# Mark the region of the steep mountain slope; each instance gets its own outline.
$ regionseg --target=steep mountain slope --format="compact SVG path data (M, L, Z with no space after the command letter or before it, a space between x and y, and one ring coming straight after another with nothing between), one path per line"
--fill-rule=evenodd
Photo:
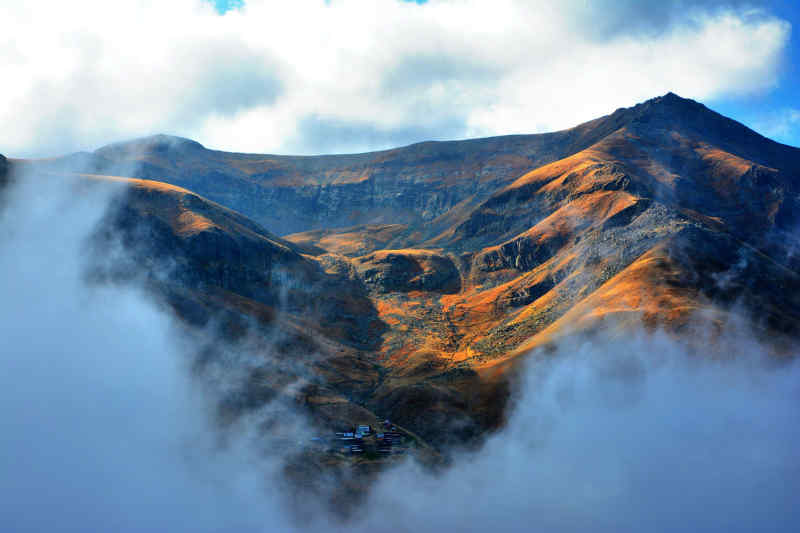
M416 232L422 242L390 240L390 245L417 246L450 257L459 270L461 283L458 292L417 291L372 292L384 321L390 325L380 352L390 370L377 397L404 397L407 406L416 402L418 382L446 384L458 391L458 376L476 372L485 384L503 375L515 357L573 332L643 323L679 333L701 315L716 329L731 319L731 313L743 318L766 341L775 345L800 333L800 280L796 255L800 151L771 141L697 103L669 94L605 118L619 127L583 150L532 170L457 217L445 214L455 224L428 240L423 229ZM331 232L314 242L309 232L287 237L351 256L356 264L370 257L358 257L358 229L348 228L346 250ZM408 250L384 250L384 257L407 262ZM373 229L360 229L367 249L374 248Z
M221 312L228 337L264 336L266 331L287 331L286 356L301 360L309 353L321 354L304 367L320 379L300 390L326 421L388 416L438 446L468 440L502 423L509 383L520 356L571 334L640 325L663 328L676 336L691 330L700 316L711 330L733 320L744 321L779 352L783 341L800 336L800 260L796 254L800 204L800 150L775 143L693 101L669 94L567 130L550 134L419 144L372 154L308 157L233 154L209 150L190 140L161 136L108 146L93 153L17 164L52 171L74 168L161 181L125 180L127 191L109 219L104 243L122 228L125 246L136 251L133 263L98 275L129 276L144 269L185 320L202 325ZM262 369L253 383L263 383L271 371Z
M8 177L9 167L7 159L0 153L0 188L2 188L6 185Z
M154 181L84 174L72 183L67 193L84 196L91 189L102 188L111 200L105 215L87 244L86 280L92 283L131 283L143 285L187 326L187 334L196 336L203 351L194 355L197 369L210 365L227 367L231 373L229 397L219 405L221 420L230 420L277 398L307 407L310 415L323 427L345 427L364 421L378 424L378 418L353 400L369 395L380 379L379 367L363 354L375 346L376 336L384 329L371 302L361 284L327 271L316 261L305 257L298 247L275 236L243 216L180 187ZM15 175L16 179L50 181L66 178L59 174L26 172ZM252 355L232 363L225 362L238 352Z
M715 302L757 298L762 306L749 306L771 325L796 334L797 298L767 284L753 291L769 270L773 280L796 286L797 263L785 247L797 239L799 150L776 144L696 103L668 95L626 111L633 119L609 136L577 154L529 172L481 204L460 224L440 235L429 243L461 251L477 249L487 243L499 243L470 254L469 275L475 285L516 280L508 289L508 301L526 303L556 289L570 303L577 295L587 294L649 250L661 249L687 278L694 278L690 288L712 298ZM534 270L541 273L525 283L519 275Z

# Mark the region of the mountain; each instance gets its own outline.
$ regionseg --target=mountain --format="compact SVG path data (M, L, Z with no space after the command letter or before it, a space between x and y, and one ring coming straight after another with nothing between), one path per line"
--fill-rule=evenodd
M97 237L98 246L109 246L119 231L134 260L97 273L97 277L132 278L145 272L154 288L188 324L204 325L219 315L225 337L244 339L247 331L281 330L286 335L280 349L314 376L298 396L325 424L389 417L440 449L473 439L502 424L510 384L524 355L565 337L610 328L655 327L688 339L700 316L713 331L732 323L745 323L779 355L786 343L800 335L800 264L797 234L800 212L800 149L778 144L696 102L671 93L561 132L445 142L427 142L375 153L305 157L228 153L208 149L194 141L161 135L107 146L93 152L40 161L14 161L14 167L78 173L95 180L118 181L127 187ZM255 405L286 377L274 369L255 369L238 406Z
M562 158L590 146L619 127L620 117L612 115L562 132L540 135L520 135L450 142L425 142L402 148L372 153L322 156L293 156L228 153L207 149L192 140L161 135L106 146L90 154L81 153L54 160L52 164L65 164L72 168L81 167L87 173L131 175L140 178L166 181L186 188L238 211L280 234L316 229L378 223L429 224L457 206L462 211L486 198L500 187L510 183L525 171ZM446 228L446 221L439 221L437 227Z

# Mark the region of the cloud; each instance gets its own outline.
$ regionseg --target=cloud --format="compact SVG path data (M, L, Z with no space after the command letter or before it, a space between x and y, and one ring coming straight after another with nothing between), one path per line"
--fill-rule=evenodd
M191 354L170 317L137 287L99 286L85 283L86 239L102 219L107 203L119 193L119 188L91 187L50 177L26 176L21 185L8 192L8 203L0 212L0 339L0 530L11 533L42 531L263 531L268 523L277 531L289 528L289 516L279 508L280 499L265 482L277 464L253 453L244 430L229 448L222 448L208 412L217 396L189 373Z
M796 361L771 360L741 327L716 336L717 348L695 339L710 352L699 353L667 335L639 333L624 337L600 335L563 341L554 353L531 353L520 380L506 429L490 437L481 451L455 457L451 468L433 474L410 460L382 474L351 522L343 524L310 495L295 503L303 516L295 516L287 502L287 486L278 475L286 458L275 452L268 433L253 432L270 413L254 413L222 434L209 420L208 411L253 362L238 349L214 364L208 380L189 368L195 343L176 329L173 319L136 288L86 284L85 239L93 232L117 191L46 177L22 180L0 213L0 339L0 530L5 531L386 531L707 531L797 531L800 517L795 497L800 487L800 367ZM293 428L305 423L298 412L281 410L281 422ZM326 497L324 472L321 478L322 499Z
M4 3L0 10L5 28L0 43L5 83L0 88L0 152L17 156L40 155L94 148L110 141L159 132L183 135L215 148L261 152L297 152L358 151L435 138L535 132L563 128L668 91L700 99L732 97L770 89L778 82L780 57L789 39L789 23L740 3L672 1L643 9L640 2L561 2L434 0L421 4L391 0L299 0L295 2L252 0L222 15L206 0L176 0L170 3L123 0L111 4L97 0L58 3L36 0ZM344 125L334 141L307 128L322 117L327 124Z
M331 153L346 152L354 146L381 146L390 147L401 146L417 142L421 139L438 140L449 140L457 137L463 133L465 126L457 117L442 116L418 126L406 125L381 127L367 121L351 121L314 115L310 115L300 120L293 142L286 143L288 152L302 152L310 145L316 147L318 151Z
M563 343L554 355L533 354L507 428L491 438L480 452L456 460L454 467L437 477L407 464L383 476L366 507L388 511L396 531L607 531L675 532L680 531L795 531L800 520L792 495L799 489L800 456L796 451L800 442L799 371L797 363L775 367L751 340L731 334L723 343L731 358L712 360L707 354L695 354L667 336L642 334L623 338L600 337ZM385 518L380 512L364 519L364 529L377 528Z
M655 3L645 3L635 0L596 0L592 2L568 2L572 10L572 16L578 27L589 31L590 35L601 40L613 38L615 34L621 33L643 37L655 37L670 31L676 25L692 24L693 15L711 14L733 9L738 10L741 16L747 17L749 13L753 14L752 2L745 0L666 0Z

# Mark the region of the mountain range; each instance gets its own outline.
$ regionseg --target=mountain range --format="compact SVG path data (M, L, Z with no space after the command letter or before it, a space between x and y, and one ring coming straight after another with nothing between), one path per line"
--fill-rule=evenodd
M108 145L92 152L38 160L0 159L0 184L35 173L48 176L79 175L88 183L114 183L121 191L91 241L99 256L121 242L128 252L126 260L96 262L90 272L97 281L142 279L189 328L212 328L224 342L247 343L278 353L281 366L267 360L249 370L249 378L221 409L229 417L259 406L294 383L291 394L323 425L340 427L390 418L436 449L473 440L502 425L514 376L530 355L545 356L554 344L572 336L612 330L621 336L642 326L699 344L733 324L744 324L780 358L800 333L800 240L800 149L776 143L694 101L670 93L560 132L419 144L364 154L305 156L243 154L211 150L190 139L161 135Z

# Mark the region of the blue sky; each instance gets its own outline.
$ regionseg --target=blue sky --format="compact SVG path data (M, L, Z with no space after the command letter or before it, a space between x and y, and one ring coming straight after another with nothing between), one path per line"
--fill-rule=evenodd
M219 12L224 14L226 12L232 9L237 9L243 5L244 0L213 0L213 3Z
M800 146L800 113L796 113L800 106L800 3L796 0L772 0L763 5L767 10L792 24L790 39L782 58L779 83L776 88L752 95L733 98L712 99L706 104L718 111L737 120L778 141L795 146Z

